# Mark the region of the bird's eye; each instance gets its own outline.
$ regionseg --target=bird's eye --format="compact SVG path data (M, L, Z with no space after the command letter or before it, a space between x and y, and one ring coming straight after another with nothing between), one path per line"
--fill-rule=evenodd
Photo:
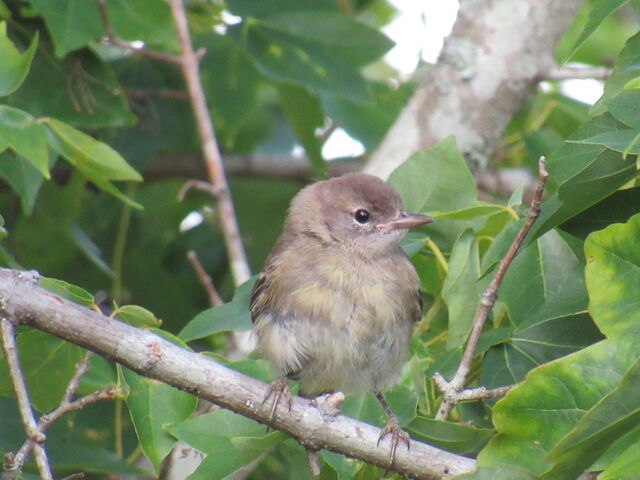
M358 223L363 224L367 223L369 219L370 215L369 211L368 211L364 209L359 209L354 213L354 218Z

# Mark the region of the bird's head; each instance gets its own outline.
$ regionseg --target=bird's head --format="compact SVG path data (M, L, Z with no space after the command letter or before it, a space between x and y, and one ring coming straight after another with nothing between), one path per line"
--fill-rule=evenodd
M401 199L394 189L378 177L363 173L351 173L326 181L315 183L302 190L292 201L285 229L292 233L305 235L316 238L322 242L351 249L356 252L371 256L383 253L396 246L410 228L430 223L433 219L425 215L408 213L404 211Z

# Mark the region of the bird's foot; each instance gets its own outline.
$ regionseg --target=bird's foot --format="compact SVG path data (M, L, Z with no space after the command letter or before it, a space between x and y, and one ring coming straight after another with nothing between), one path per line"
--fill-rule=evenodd
M381 441L386 437L390 435L391 437L391 444L388 467L389 470L393 465L397 448L400 441L405 442L408 451L410 447L410 436L400 428L399 422L395 416L389 416L388 423L381 431L377 443L378 447Z
M293 398L291 393L288 388L287 377L283 375L277 378L270 386L266 396L262 402L262 406L273 396L274 398L269 417L269 423L273 422L278 404L283 398L286 400L289 410L291 410L292 402Z

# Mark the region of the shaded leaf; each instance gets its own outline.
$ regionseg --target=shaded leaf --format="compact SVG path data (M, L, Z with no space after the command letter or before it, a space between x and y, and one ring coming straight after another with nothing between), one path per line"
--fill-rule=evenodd
M111 268L103 258L101 250L78 224L72 224L67 227L68 229L69 235L72 240L78 247L97 267L111 278L113 278L114 274Z
M322 155L322 144L315 131L325 124L324 112L321 107L319 99L303 88L284 84L279 86L281 106L288 121L309 158L314 175L321 179L325 178L327 165Z
M76 364L81 360L84 354L84 349L48 334L37 330L29 330L18 334L16 343L18 348L20 363L33 406L41 413L51 411L59 405L64 395L69 381L74 373ZM4 395L13 395L13 390L6 369L0 368L0 392Z
M473 454L480 450L489 440L495 432L491 429L478 428L468 425L437 420L430 418L418 416L408 425L407 429L413 438L422 441L439 448L449 451L462 454Z
M20 88L8 98L8 102L13 106L28 112L37 117L54 117L62 121L84 128L119 127L134 125L137 119L130 111L121 86L113 71L103 60L90 50L86 49L71 53L53 64L49 43L43 38L31 66L31 71ZM80 1L89 5L95 2ZM58 3L53 3L54 9Z
M44 179L40 172L28 161L22 157L10 151L0 152L0 175L11 187L15 192L19 195L23 212L27 215L31 215L37 195Z

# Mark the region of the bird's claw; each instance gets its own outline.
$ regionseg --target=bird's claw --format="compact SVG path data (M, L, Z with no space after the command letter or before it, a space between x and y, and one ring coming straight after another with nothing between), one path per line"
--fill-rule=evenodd
M285 397L287 404L290 412L293 398L289 390L286 376L281 376L276 379L270 386L266 396L265 397L262 402L262 406L273 396L275 396L273 402L270 412L269 419L269 423L274 422L277 407L281 399Z
M381 441L387 436L391 434L391 445L388 468L389 470L393 465L398 444L402 440L406 445L408 451L410 448L410 436L400 428L399 423L395 417L391 417L385 427L381 431L377 443L378 447Z

